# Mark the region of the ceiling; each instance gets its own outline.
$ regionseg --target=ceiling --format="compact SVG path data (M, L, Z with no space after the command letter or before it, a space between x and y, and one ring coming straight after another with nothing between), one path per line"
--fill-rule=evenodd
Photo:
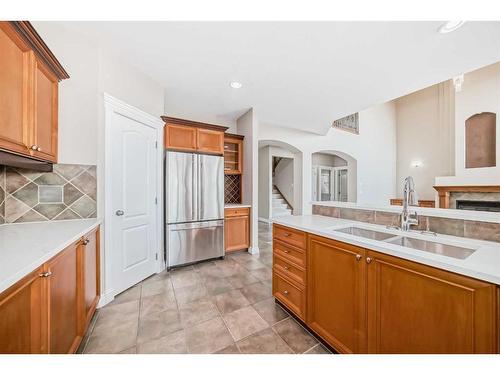
M500 60L500 22L468 22L454 33L442 34L436 32L441 22L173 22L64 22L64 26L95 37L101 44L149 75L165 87L165 111L167 115L230 125L251 107L255 108L260 123L293 128L323 134L327 132L333 120L406 94ZM229 85L230 81L240 81L244 86L240 89L232 89Z

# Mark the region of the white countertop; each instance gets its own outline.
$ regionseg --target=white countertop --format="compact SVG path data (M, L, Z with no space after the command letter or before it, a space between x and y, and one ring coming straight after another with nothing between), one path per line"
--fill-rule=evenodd
M285 225L296 229L359 246L390 255L424 264L500 285L500 243L476 240L439 234L436 236L420 234L419 232L404 232L393 229L388 229L384 226L317 215L303 215L301 216L290 216L273 219L274 223ZM361 228L372 229L401 236L401 235L463 247L474 249L476 251L464 260L409 248L381 241L374 240L334 231L336 229L344 228L353 225Z
M0 293L8 288L41 265L50 259L79 238L93 229L100 224L100 219L84 219L82 220L52 221L31 223L7 224L0 226Z
M224 208L249 208L252 206L249 204L225 204Z

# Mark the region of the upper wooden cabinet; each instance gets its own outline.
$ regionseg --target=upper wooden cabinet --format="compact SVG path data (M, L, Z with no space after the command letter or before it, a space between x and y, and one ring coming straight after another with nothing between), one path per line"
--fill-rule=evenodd
M239 135L233 134L225 134L224 139L224 174L242 174L243 168L243 141L244 137Z
M0 21L0 49L3 53L0 62L0 148L21 155L52 162L57 162L58 101L58 81L70 78L29 22L16 22Z
M169 150L196 152L221 155L224 153L224 132L228 129L226 127L187 120L163 116L161 117L165 124L165 141L164 139L165 148Z

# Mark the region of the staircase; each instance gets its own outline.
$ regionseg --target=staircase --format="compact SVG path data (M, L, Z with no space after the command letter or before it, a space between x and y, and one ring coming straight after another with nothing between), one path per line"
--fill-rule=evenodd
M288 204L279 191L275 186L273 186L272 197L272 216L275 217L279 217L292 215L292 209Z

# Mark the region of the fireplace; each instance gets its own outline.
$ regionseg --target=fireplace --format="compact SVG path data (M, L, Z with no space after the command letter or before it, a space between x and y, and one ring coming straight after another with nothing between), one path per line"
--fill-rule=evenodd
M439 199L439 208L444 208L478 210L485 211L483 210L499 212L495 202L500 202L500 185L476 186L467 186L434 186L434 189L437 191ZM468 202L467 203L468 208L462 208L458 207L458 201ZM468 204L471 202L478 202L476 203ZM482 204L485 206L481 208Z
M481 211L500 212L500 201L496 201L474 200L456 200L456 208L459 209L466 210Z

